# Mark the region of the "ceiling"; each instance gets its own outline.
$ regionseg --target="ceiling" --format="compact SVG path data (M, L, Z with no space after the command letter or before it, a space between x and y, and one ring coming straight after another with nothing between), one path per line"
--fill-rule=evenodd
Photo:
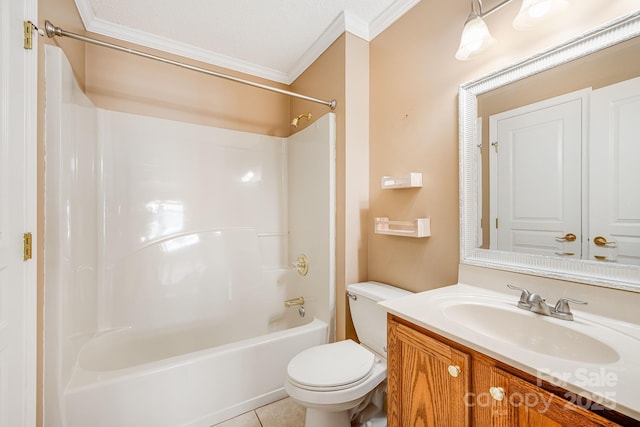
M84 24L88 31L108 36L283 83L290 84L328 47L345 31L370 41L421 0L154 0L75 0Z

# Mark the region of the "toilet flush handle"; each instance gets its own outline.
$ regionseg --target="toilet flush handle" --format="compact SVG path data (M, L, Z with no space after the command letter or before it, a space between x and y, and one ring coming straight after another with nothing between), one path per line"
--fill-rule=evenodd
M349 298L355 301L357 300L357 295L353 293L347 291L346 293Z

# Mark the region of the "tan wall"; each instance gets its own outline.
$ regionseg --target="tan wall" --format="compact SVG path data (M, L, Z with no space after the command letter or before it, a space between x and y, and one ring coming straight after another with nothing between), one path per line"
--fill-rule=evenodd
M422 291L456 282L459 256L458 199L458 140L457 95L458 86L607 22L637 8L637 1L603 2L599 0L573 1L570 12L530 32L518 32L510 26L520 6L520 2L513 2L485 19L498 44L495 49L472 61L461 62L454 59L463 25L469 13L469 1L421 2L373 41L370 47L371 70L370 205L370 231L375 217L384 216L401 220L427 216L431 218L432 237L416 239L369 234L369 279L387 282L414 291ZM421 190L380 190L380 176L422 171L424 183ZM486 10L496 4L495 0L483 2Z
M49 20L56 26L75 33L84 33L84 27L79 14L76 8L74 0L39 0L38 10L39 18L39 28L44 29L45 20ZM50 39L46 37L39 37L40 45L44 43L57 45L63 49L70 63L81 88L84 88L85 80L85 44L66 38L60 38ZM44 61L42 56L39 61L42 71L44 68ZM43 85L38 84L44 94ZM44 49L40 49L40 54L43 56ZM44 77L43 73L39 73L40 77Z
M349 33L345 33L337 40L292 84L292 90L325 99L336 99L338 105L335 110L337 125L336 158L336 309L336 339L356 338L350 318L345 290L347 284L367 280L367 234L366 230L368 213L368 132L369 128L368 99L369 43ZM315 119L330 111L325 107L291 98L291 118L310 111ZM301 130L311 122L303 121L295 131Z
M345 150L345 61L346 35L343 34L302 74L290 85L293 91L324 99L335 99L337 103L334 112L336 116L336 261L336 295L340 295L340 289L344 294L345 254L345 223L344 219L345 205L345 158L344 154ZM329 111L327 107L297 99L291 97L291 118L304 113L312 113L312 121L301 120L299 126L291 131L298 132ZM345 323L344 319L345 303L342 298L336 297L336 337L344 336Z
M289 100L287 96L155 61L98 46L88 44L86 48L86 95L100 108L198 124L276 136L289 136ZM283 89L290 89L287 85L281 84L161 52L133 46L135 49L228 75ZM92 34L90 36L128 47L133 45Z
M433 2L423 1L383 33L371 42L371 67L370 196L369 279L380 281L414 291L419 291L457 282L458 242L457 85L462 79L462 73L454 58L459 29L453 22L464 22L469 2ZM388 217L392 220L410 220L421 217L431 217L432 236L421 239L373 234L374 217ZM422 189L380 190L381 176L405 174L409 172L423 172L423 185Z
M369 53L369 43L347 32L345 75L346 96L345 133L345 211L344 215L345 227L345 252L344 261L345 265L344 280L345 286L368 279L368 255L369 195L369 149L370 107L369 90L370 86L369 73L370 68ZM337 292L337 317L340 327L344 319L344 335L339 334L337 338L357 338L351 318L345 290L338 285Z

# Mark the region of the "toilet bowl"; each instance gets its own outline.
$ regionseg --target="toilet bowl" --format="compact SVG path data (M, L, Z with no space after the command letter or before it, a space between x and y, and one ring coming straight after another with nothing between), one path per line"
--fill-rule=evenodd
M384 396L386 389L386 312L378 306L377 302L410 294L410 292L377 282L366 282L347 286L352 319L361 344L348 340L312 347L298 354L289 362L284 388L292 399L306 408L305 427L347 427L356 424L379 427L386 426L386 415L384 411Z

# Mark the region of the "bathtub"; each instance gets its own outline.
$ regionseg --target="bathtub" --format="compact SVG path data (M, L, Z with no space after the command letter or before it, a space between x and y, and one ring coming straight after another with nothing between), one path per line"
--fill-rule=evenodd
M64 395L66 427L207 427L286 396L283 387L287 364L292 357L304 349L327 342L328 325L320 319L307 318L298 320L297 326L256 337L236 337L229 323L214 325L203 322L185 327L156 331L138 331L126 329L106 333L91 339L83 347ZM240 335L248 332L239 330Z

